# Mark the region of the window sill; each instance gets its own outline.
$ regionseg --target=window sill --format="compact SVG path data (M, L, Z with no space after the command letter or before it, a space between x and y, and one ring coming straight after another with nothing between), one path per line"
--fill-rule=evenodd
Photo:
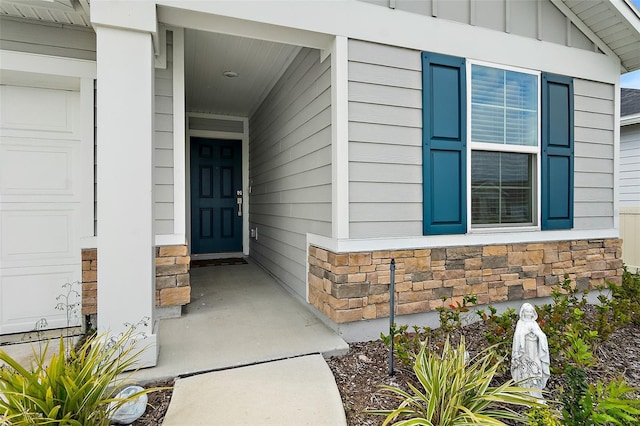
M537 232L542 230L539 226L514 226L512 227L501 227L473 228L469 230L468 234L482 234L505 233L528 232Z

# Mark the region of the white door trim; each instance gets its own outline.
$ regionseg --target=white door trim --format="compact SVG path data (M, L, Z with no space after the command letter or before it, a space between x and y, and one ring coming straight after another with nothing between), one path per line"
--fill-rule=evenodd
M249 232L250 192L249 169L249 139L248 118L244 117L214 114L192 113L186 113L186 123L192 117L237 121L242 122L243 129L243 133L226 132L218 131L196 130L190 129L187 123L187 135L185 147L186 155L186 166L184 176L186 180L184 187L185 195L186 233L190 251L191 224L190 213L191 209L190 188L190 179L186 178L190 173L190 141L191 137L199 137L228 140L242 140L242 179L243 201L243 222L242 227L243 255L249 256Z

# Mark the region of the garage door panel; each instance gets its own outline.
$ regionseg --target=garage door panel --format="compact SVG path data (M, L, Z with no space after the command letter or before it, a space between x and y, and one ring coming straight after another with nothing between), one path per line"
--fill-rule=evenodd
M77 91L5 85L0 86L0 334L18 333L31 331L39 320L46 319L48 329L70 326L65 310L56 310L57 297L66 291L61 287L66 283L81 281L81 263L79 226L81 193L80 110L80 97Z
M8 136L18 135L22 136L26 134L34 136L44 133L48 137L60 137L74 139L79 139L78 132L79 132L77 116L80 104L79 93L74 91L3 85L0 89L0 94L3 99L3 106L0 113L2 122L3 133Z
M58 140L42 140L34 139L24 140L16 138L4 138L0 147L0 193L2 197L2 202L24 202L33 201L78 202L80 195L80 172L79 168L80 148L80 141Z
M26 206L15 204L10 206L6 206L0 214L0 252L2 256L2 268L15 267L70 264L79 262L80 250L78 243L79 239L77 227L78 219L78 206L73 204L61 208L60 206L50 206L27 204Z
M68 294L63 284L79 281L80 277L74 266L59 266L48 268L12 268L4 269L0 278L0 334L16 333L33 330L37 322L44 318L47 322L47 328L59 328L79 325L80 320L79 316L67 322L67 310L55 309L59 301L57 297ZM32 301L26 304L25 301Z

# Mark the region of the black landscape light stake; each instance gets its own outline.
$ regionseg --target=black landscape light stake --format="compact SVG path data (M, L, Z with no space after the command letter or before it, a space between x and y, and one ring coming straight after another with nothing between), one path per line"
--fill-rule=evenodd
M391 259L390 272L390 316L389 314L390 321L390 335L389 366L388 370L391 377L394 373L393 364L394 338L394 316L395 294L395 259Z

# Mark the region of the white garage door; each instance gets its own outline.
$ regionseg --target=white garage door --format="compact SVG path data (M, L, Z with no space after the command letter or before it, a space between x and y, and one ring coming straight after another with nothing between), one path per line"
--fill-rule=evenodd
M81 265L79 241L80 183L80 100L79 91L2 85L0 91L0 334L17 333L33 330L38 320L45 319L50 329L76 324L68 324L66 312L56 308L58 295L65 294L62 284L80 281L81 277Z

